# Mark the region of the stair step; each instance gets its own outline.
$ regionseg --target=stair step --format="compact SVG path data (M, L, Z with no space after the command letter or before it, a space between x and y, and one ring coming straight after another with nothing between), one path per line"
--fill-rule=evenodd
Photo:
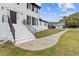
M20 25L16 24L18 25L13 25L15 29L15 39L17 43L22 42L20 41L24 42L22 41L28 41L36 38L35 37L28 29L26 29L28 28L23 25Z

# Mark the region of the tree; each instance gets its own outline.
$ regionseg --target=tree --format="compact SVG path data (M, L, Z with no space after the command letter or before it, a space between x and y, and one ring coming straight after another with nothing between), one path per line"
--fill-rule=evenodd
M63 19L65 22L65 26L71 28L75 28L79 27L79 13L78 12L71 15L67 16L69 17L65 16L64 15Z

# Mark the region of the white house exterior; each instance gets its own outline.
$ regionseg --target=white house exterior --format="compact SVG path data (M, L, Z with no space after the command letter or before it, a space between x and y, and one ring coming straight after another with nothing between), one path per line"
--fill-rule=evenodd
M64 28L65 24L63 21L58 21L60 22L49 22L49 28L51 28L62 29Z
M40 28L39 26L40 30L42 30L48 29L48 22L44 20L40 19L39 20L40 24Z
M64 23L58 22L57 23L53 23L53 27L54 25L56 29L60 29L64 28Z
M36 40L35 39L34 33L39 30L37 29L40 28L41 28L39 18L39 11L41 7L38 5L34 3L1 3L0 6L0 42L1 40L5 41L9 40L17 44L28 41L32 40ZM40 30L41 32L41 29Z

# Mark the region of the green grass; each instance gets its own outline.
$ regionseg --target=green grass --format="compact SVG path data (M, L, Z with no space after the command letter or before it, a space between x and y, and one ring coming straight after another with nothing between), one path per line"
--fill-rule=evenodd
M69 31L62 36L59 41L55 46L42 50L38 51L31 51L22 49L17 47L10 43L6 43L2 45L0 45L0 55L9 55L14 56L12 55L17 56L15 55L19 56L17 55L22 56L26 56L24 55L29 56L60 56L58 55L62 56L60 55L64 56L62 55L67 56L75 55L73 56L78 55L79 55L79 31L77 30L71 30Z
M40 38L48 36L59 32L63 30L61 29L49 29L39 32L37 32L35 36L37 37L35 38Z
M58 56L60 55L61 57L62 55L65 56L70 56L74 55L72 56L78 55L79 57L79 31L77 30L71 30L69 31L62 36L57 44L54 46L44 50L38 51L36 53L38 52L39 53L35 55L39 55L52 56L52 55L55 56L53 55Z
M6 56L4 55L8 56L12 55L10 56L17 55L24 55L26 53L25 50L21 49L17 47L11 43L7 43L7 41L5 44L1 44L0 47L0 55L2 56ZM23 53L22 54L22 52L23 52Z

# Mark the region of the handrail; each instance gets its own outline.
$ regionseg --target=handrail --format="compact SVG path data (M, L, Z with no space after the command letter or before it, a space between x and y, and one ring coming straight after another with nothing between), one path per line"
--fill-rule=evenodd
M12 33L14 41L14 43L16 43L15 40L15 30L13 26L10 18L9 17L8 15L8 21L10 28L11 33Z
M31 33L35 35L37 30L31 25L27 25L27 21L24 19L22 23L22 24L26 26Z
M35 35L36 31L36 29L31 25L26 25L26 26L31 33Z

